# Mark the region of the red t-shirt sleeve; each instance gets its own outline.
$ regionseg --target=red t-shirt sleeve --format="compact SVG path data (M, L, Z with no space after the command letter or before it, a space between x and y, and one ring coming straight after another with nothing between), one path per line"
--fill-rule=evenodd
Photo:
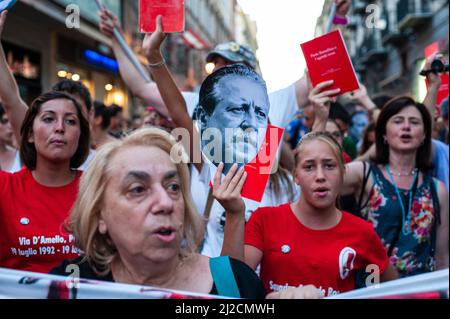
M380 270L380 274L383 274L387 267L389 262L389 258L386 250L379 237L375 231L372 225L368 223L368 229L369 233L367 237L367 253L365 257L366 265L374 264L378 266Z
M257 209L252 215L245 227L245 235L244 239L245 245L250 245L263 251L264 243L263 239L264 237L264 231L263 212L261 209Z

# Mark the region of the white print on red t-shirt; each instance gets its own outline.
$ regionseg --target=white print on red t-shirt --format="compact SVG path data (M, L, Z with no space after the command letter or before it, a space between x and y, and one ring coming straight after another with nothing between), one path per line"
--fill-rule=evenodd
M17 241L20 247L10 247L10 254L13 256L23 256L27 258L34 256L40 255L73 254L80 254L80 250L72 244L75 242L75 237L70 234L66 238L62 236L58 235L50 237L42 235L34 236L30 238L23 236L19 237Z
M289 286L289 284L280 285L275 283L271 280L270 279L269 284L270 289L274 292L279 292L285 290L289 288L298 288L293 286ZM337 295L341 292L340 291L334 290L331 286L326 289L321 286L317 288L321 292L322 296L323 296L329 297ZM304 286L305 285L299 285L300 288Z
M345 247L341 252L339 258L339 266L340 276L342 280L345 280L349 275L354 266L353 265L356 258L356 252L353 248L347 247Z

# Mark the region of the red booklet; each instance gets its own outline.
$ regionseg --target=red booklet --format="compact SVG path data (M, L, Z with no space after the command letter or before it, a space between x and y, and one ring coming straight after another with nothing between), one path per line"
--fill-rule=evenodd
M258 202L261 202L275 161L276 155L280 145L284 130L278 127L268 124L265 141L255 159L244 166L247 173L247 178L245 183L241 192L241 196Z
M284 131L284 129L272 125L268 125L264 142L254 160L244 166L244 169L247 173L247 178L241 192L242 197L259 203L262 201L264 194L276 157ZM215 176L216 169L215 166L211 176ZM212 179L209 186L212 187L213 183Z
M334 80L334 85L326 89L331 90L341 88L339 95L359 89L359 84L356 76L355 71L347 50L340 29L329 33L308 42L300 44L305 58L312 84L314 87L318 84L330 80Z
M153 33L156 29L156 18L160 15L162 16L163 28L164 32L168 33L184 31L185 25L185 0L139 0L139 32L144 33Z

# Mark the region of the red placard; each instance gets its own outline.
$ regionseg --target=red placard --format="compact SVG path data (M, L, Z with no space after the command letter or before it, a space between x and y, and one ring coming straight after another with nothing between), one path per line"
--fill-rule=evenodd
M329 90L340 88L339 95L359 89L359 84L351 61L340 30L336 30L305 43L300 44L305 58L312 84L314 87L318 84L330 80L334 80L334 85L326 89Z
M264 142L254 160L244 166L244 169L247 174L246 180L241 192L241 197L252 200L259 203L262 201L264 194L276 157L284 131L284 129L272 125L268 125ZM213 180L211 180L209 186L213 187ZM213 175L215 174L215 169Z
M425 58L427 59L433 55L434 54L439 52L439 43L437 42L433 42L433 43L426 47L425 50Z
M241 192L241 196L258 202L261 202L267 185L281 140L284 130L278 127L270 125L267 128L265 141L259 152L254 160L244 166L245 170L247 173L247 178L245 183Z
M185 0L139 0L139 32L144 33L153 33L156 29L156 20L157 16L162 15L163 31L166 33L180 32L184 31L185 25Z

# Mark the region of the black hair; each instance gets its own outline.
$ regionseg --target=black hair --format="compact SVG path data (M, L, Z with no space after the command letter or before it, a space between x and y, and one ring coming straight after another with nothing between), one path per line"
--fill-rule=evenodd
M416 166L419 170L424 171L431 170L433 167L431 160L432 148L431 136L432 138L432 122L430 114L424 105L407 96L402 96L391 100L383 107L377 121L375 132L376 132L376 163L381 164L389 164L389 146L385 141L386 129L389 119L408 107L415 107L421 114L424 125L425 137L423 144L418 148L416 156Z
M93 105L94 107L95 115L96 119L97 117L101 117L102 119L101 127L103 130L107 130L110 124L111 118L110 112L109 111L107 107L103 103L98 101L94 101Z
M267 91L267 87L265 82L258 73L257 73L251 68L244 64L239 63L223 67L219 69L207 77L202 84L199 94L199 104L210 116L213 112L220 98L217 94L215 88L219 81L223 78L227 76L234 75L246 77L254 81L259 84Z
M335 120L339 119L348 125L351 123L351 118L349 113L343 105L339 103L335 102L336 103L331 103L329 118Z
M387 95L381 95L374 97L372 100L374 104L375 104L377 108L381 110L387 102L389 102L394 97Z
M372 121L366 126L363 133L362 142L359 153L359 155L362 155L366 153L372 145L370 141L369 140L369 136L370 132L375 132L376 124L376 123Z
M0 120L2 118L5 113L5 111L1 102L0 103Z
M71 80L64 79L53 86L52 91L63 92L73 95L78 94L85 104L88 112L91 110L92 106L92 100L89 91L85 85L80 82Z
M112 105L108 107L108 112L109 110L110 117L114 117L118 115L116 114L123 112L123 108L115 104L112 104Z
M81 106L72 96L63 92L50 91L41 95L34 100L27 112L23 121L20 132L21 136L20 151L20 156L23 163L30 171L36 169L37 159L37 151L34 143L30 143L28 139L33 128L33 124L43 104L50 101L58 99L63 99L70 100L75 106L80 125L80 135L77 150L70 160L70 168L78 168L84 163L89 153L90 147L90 133L89 124L83 113Z

